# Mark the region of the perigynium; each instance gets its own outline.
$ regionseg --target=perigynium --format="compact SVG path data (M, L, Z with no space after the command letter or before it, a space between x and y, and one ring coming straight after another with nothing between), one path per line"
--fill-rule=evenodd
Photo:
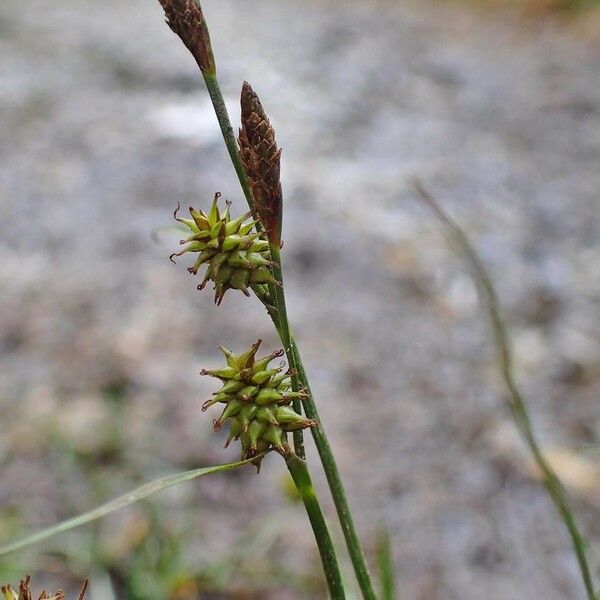
M223 386L201 407L203 411L218 403L225 405L219 418L213 421L214 428L217 432L227 422L229 427L225 448L234 440L241 440L241 460L247 459L274 449L285 456L291 452L287 439L287 433L318 425L314 420L304 418L289 406L295 398L303 398L306 394L302 392L296 392L291 389L291 374L284 364L273 367L269 365L273 360L283 355L282 349L260 359L254 358L262 340L259 340L244 353L236 355L226 348L220 347L226 358L227 364L225 368L213 370L202 370L201 374L211 376L220 380ZM255 463L259 469L261 459L258 459Z
M230 289L241 290L246 296L250 296L249 287L268 283L277 284L270 270L272 263L270 259L269 245L261 231L254 231L258 221L252 220L250 212L232 220L230 214L230 203L228 202L225 212L221 214L218 204L220 193L216 193L208 214L190 207L189 211L192 219L178 218L179 203L174 213L174 218L189 229L191 235L179 243L185 247L180 252L171 254L170 259L188 253L197 254L196 262L187 270L195 276L203 265L207 266L203 281L197 286L200 291L211 281L215 284L215 303L219 306L226 292Z

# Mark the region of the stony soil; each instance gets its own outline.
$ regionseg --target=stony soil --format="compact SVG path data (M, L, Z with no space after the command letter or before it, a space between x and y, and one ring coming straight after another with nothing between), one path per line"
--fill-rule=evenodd
M237 93L246 78L263 99L284 149L285 261L291 315L326 428L336 452L362 536L371 552L379 523L391 529L402 598L422 600L577 600L584 596L566 533L532 472L504 407L488 329L471 280L431 217L408 190L407 176L419 175L468 231L496 281L512 330L520 377L543 445L553 451L595 555L600 555L600 218L600 50L552 21L524 22L507 14L478 12L459 4L340 1L206 1L223 88L237 123ZM194 63L164 24L158 5L150 1L39 0L0 5L0 251L0 375L2 536L56 521L161 473L234 458L198 407L213 390L197 370L218 364L217 344L241 350L260 336L269 352L277 343L263 310L253 301L230 292L218 311L185 270L185 259L175 267L166 259L178 243L170 215L177 201L205 208L217 189L233 201L237 212L245 209ZM320 598L314 550L302 510L284 498L282 465L273 455L258 478L249 471L189 484L150 503L174 531L186 531L185 561L197 567L229 556L233 542L249 538L256 544L241 550L244 575L225 576L224 588L258 589L257 598ZM90 529L42 546L52 554L13 556L4 567L14 580L19 569L77 579L92 570ZM144 511L138 508L106 520L95 530L117 557L125 556ZM107 598L100 573L91 599Z

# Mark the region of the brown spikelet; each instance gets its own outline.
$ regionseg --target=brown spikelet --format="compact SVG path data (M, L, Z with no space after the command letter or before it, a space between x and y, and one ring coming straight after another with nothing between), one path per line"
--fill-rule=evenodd
M19 592L19 600L32 600L32 596L30 588L30 577L29 575L20 581Z
M4 600L33 600L30 584L30 576L27 576L20 581L18 596L11 585L0 586L0 592ZM37 600L65 600L65 595L63 591L59 590L53 595L49 595L43 590ZM88 581L87 578L84 582L78 597L78 600L83 600L87 589Z
M280 245L282 213L282 193L280 179L280 162L281 150L277 146L275 139L275 133L258 97L249 84L244 81L241 94L241 127L238 140L240 151L240 157L244 165L254 199L254 211L259 218L271 243L276 245Z
M83 600L87 591L89 580L86 578L83 583L80 591L77 600Z
M159 0L165 12L167 23L174 33L178 35L195 59L202 72L214 74L216 70L208 29L200 5L197 0Z

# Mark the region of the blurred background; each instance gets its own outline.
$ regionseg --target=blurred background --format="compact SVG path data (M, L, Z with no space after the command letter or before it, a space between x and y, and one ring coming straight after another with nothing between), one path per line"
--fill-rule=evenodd
M598 2L579 0L493 2L461 1L205 0L204 6L233 123L239 122L238 93L244 78L260 95L283 147L284 253L290 311L318 403L341 468L362 539L373 560L379 527L391 532L401 598L422 600L577 600L584 595L568 539L521 446L504 406L487 325L465 267L445 242L441 230L408 190L407 177L418 175L469 232L493 275L511 327L521 381L543 444L567 483L597 571L600 548L600 166L600 15ZM240 351L261 336L266 352L278 346L268 318L255 301L230 292L218 311L185 269L188 261L168 262L181 236L171 228L174 205L206 207L218 189L239 213L246 210L195 63L164 23L159 4L150 0L33 0L0 3L0 420L0 538L3 542L76 513L168 472L234 460L238 448L226 449L199 406L215 389L198 371L220 364L219 343ZM295 501L279 458L270 456L258 478L249 468L187 483L88 526L1 560L0 580L14 582L28 572L40 586L73 588L89 574L92 600L291 599L325 598L318 558L302 506ZM316 459L312 468L333 526L334 514ZM354 582L347 560L343 565L350 587Z

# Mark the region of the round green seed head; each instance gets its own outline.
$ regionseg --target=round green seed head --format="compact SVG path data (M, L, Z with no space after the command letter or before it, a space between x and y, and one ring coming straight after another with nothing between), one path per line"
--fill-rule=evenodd
M304 393L292 391L289 371L281 372L286 367L269 368L269 363L283 354L281 350L264 357L255 358L261 342L260 339L246 351L238 355L225 348L221 348L226 358L228 366L223 369L201 371L201 373L215 377L223 381L223 385L203 406L203 411L217 402L226 404L218 420L213 421L216 431L226 424L230 424L225 446L237 439L241 441L242 459L251 458L271 448L286 454L289 450L287 443L287 432L314 426L317 424L295 412L289 405L294 397L303 397Z
M202 289L211 280L215 286L215 302L219 305L228 289L236 289L242 291L245 295L249 295L248 288L252 285L271 283L278 285L270 270L271 265L269 245L263 234L254 230L256 224L249 213L235 219L230 218L229 205L223 213L219 210L218 201L220 194L216 194L208 214L190 207L191 220L177 217L179 204L174 215L175 219L187 228L191 234L180 243L184 246L181 251L171 255L171 260L186 253L196 253L198 256L193 266L187 270L195 276L203 265L208 264L204 278L197 289Z

